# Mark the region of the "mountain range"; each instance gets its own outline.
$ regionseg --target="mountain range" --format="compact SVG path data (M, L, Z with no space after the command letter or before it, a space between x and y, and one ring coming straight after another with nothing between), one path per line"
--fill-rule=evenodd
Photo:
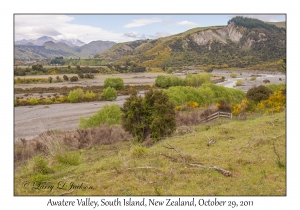
M63 56L69 58L88 58L97 54L111 47L117 43L110 41L93 41L87 44L79 40L75 39L66 40L60 39L62 40L56 40L51 37L44 36L34 40L33 39L16 41L14 47L15 51L14 58L16 60L31 60L46 59Z

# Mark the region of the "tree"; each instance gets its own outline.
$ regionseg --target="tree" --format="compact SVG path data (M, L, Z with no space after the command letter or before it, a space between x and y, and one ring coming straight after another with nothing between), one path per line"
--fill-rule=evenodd
M175 131L176 127L174 104L170 101L168 96L165 92L161 91L154 91L151 89L145 93L145 97L137 96L137 93L132 94L125 102L122 109L121 109L123 113L121 121L123 128L134 136L137 137L138 141L143 141L149 136L157 140L165 136L171 135Z

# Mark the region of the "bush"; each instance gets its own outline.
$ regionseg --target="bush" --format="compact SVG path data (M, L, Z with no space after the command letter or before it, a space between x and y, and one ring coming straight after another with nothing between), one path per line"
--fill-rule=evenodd
M72 82L78 81L78 77L76 76L72 76L70 79L71 83Z
M79 165L79 155L75 153L66 152L66 153L61 154L57 154L56 157L57 161L60 163L68 165Z
M68 99L71 103L75 103L83 100L84 98L84 93L82 89L80 88L77 89L69 92Z
M260 86L251 88L252 89L249 89L246 95L246 96L248 100L252 100L256 102L259 102L263 100L267 100L272 93L272 90L271 90L265 86L261 85Z
M226 102L223 100L219 101L216 105L218 107L219 111L227 112L231 112L231 109L230 102Z
M90 101L94 99L95 97L95 93L92 91L86 91L85 96L86 99Z
M116 90L123 90L124 88L124 83L123 79L119 78L106 78L104 82L104 87L106 88L110 87L115 89Z
M264 86L266 87L274 92L281 90L285 88L286 88L286 84L282 83L278 84L268 84Z
M104 89L103 93L100 95L106 99L104 100L112 101L116 99L117 97L117 92L114 88L109 87L105 89Z
M66 82L67 81L69 80L68 76L64 75L63 74L63 78Z
M189 87L170 87L166 92L170 98L170 100L178 106L186 103L190 101L196 102L201 106L207 105L212 103L216 103L222 100L232 102L238 103L243 99L244 99L246 94L241 90L234 89L232 88L228 88L213 84L205 84L200 87L201 88Z
M168 74L172 74L173 70L170 66L167 71Z
M18 106L18 100L16 99L14 99L14 107Z
M160 75L158 75L155 81L155 84L157 87L166 88L170 86L169 82L168 77Z
M133 146L131 149L131 155L136 157L140 157L144 156L148 154L148 149L144 147L140 146L136 145L138 146Z
M236 86L240 86L244 84L243 80L237 80L236 82Z
M81 117L80 116L79 123L79 128L97 127L98 126L106 124L107 125L113 125L118 124L120 123L120 119L122 114L121 110L119 106L115 104L111 104L113 105L106 105L102 108L95 114L86 119L87 118Z
M187 85L197 87L201 85L206 83L210 83L211 82L210 77L211 79L211 74L204 72L205 73L194 74L190 74L186 76L186 83Z
M36 156L33 160L33 171L37 173L44 174L52 173L53 171L54 170L50 168L49 169L48 164L44 157L40 156Z
M251 81L255 81L257 77L258 76L254 75L251 77Z
M38 100L35 98L31 98L30 100L30 104L33 105L34 105L38 104Z
M237 74L234 72L230 74L231 79L232 78L236 78Z
M146 138L150 136L155 139L159 139L165 136L171 135L175 131L176 127L174 105L169 99L168 95L163 91L154 91L151 89L146 92L144 98L135 94L130 95L130 97L126 99L122 109L123 114L122 116L121 123L124 129L130 133L140 141L145 141Z

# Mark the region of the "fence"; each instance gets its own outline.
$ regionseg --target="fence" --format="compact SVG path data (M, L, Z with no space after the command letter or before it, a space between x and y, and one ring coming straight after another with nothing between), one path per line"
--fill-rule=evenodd
M208 122L210 121L218 118L221 117L232 119L232 113L217 111L219 112L216 112L210 115L204 119L201 119L200 122Z

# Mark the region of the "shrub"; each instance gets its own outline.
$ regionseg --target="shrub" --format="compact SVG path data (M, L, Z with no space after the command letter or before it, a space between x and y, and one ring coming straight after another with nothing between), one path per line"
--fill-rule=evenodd
M286 96L282 94L282 92L283 91L279 90L270 95L268 99L267 100L263 100L258 103L257 108L260 111L266 113L264 114L274 113L282 111L286 104Z
M78 81L78 77L76 76L72 76L70 79L71 83L72 82Z
M272 93L272 91L268 88L265 86L261 85L257 87L254 87L248 90L246 96L248 100L252 100L256 102L261 102L259 101L264 100L268 99L268 98Z
M210 77L211 79L211 74L204 72L205 73L194 74L190 74L186 76L186 84L190 86L196 86L196 87L206 83L210 83L211 82Z
M121 121L123 128L130 133L135 137L137 137L138 141L143 141L149 136L155 139L159 139L165 136L171 135L175 130L176 128L175 113L174 109L175 107L173 103L169 101L169 97L165 92L161 91L154 91L151 89L145 93L145 97L137 96L137 94L133 94L128 98L126 100L123 106L122 111L123 113Z
M262 81L265 83L270 83L270 80L266 79Z
M167 77L166 76L158 75L155 81L155 85L158 87L165 88L169 87L169 82Z
M79 155L76 153L64 152L66 153L61 154L57 154L56 157L57 161L60 163L68 165L79 165Z
M144 147L140 146L136 146L138 145L134 146L131 148L131 155L137 157L139 157L144 156L148 154L148 149Z
M237 74L234 72L230 74L231 79L232 78L236 78Z
M227 112L231 112L231 109L230 102L226 102L223 100L219 101L216 105L218 107L219 111Z
M106 124L107 125L111 125L118 124L120 123L120 119L122 114L121 110L118 105L114 104L110 105L106 105L102 108L95 114L86 119L87 118L81 117L80 116L79 123L79 128L97 127L98 126Z
M116 99L117 97L117 92L114 88L109 87L105 89L104 89L103 93L100 95L106 99L104 100L112 101Z
M104 87L106 88L110 87L115 89L116 90L123 90L124 88L124 83L123 79L119 78L106 78L104 82Z
M228 88L213 84L205 84L200 87L201 88L187 87L170 87L166 92L170 98L171 101L177 105L181 105L186 103L187 102L191 101L196 102L201 106L209 104L218 102L221 100L238 103L239 102L243 99L245 98L245 93L241 90L234 89L232 88Z
M90 101L94 99L92 98L95 98L95 93L92 91L86 91L85 96L86 99Z
M243 80L237 80L236 82L236 86L240 86L244 84Z
M82 89L80 88L77 89L69 92L68 99L71 103L75 103L83 100L84 98L84 93Z
M255 81L257 77L256 75L253 75L251 78L252 81Z
M50 168L49 169L48 164L44 157L40 156L36 156L33 160L33 171L37 173L44 174L52 173L53 171L54 170Z
M168 74L172 74L173 70L170 66L167 71Z
M31 98L30 100L30 104L33 105L39 104L38 103L38 99L36 98Z
M247 109L249 102L247 99L245 99L241 101L242 102L238 104L234 104L232 107L232 114L237 115L243 112Z
M69 80L68 76L64 75L63 74L63 78L66 82L67 81Z
M18 100L16 99L14 99L14 107L18 106Z
M286 84L282 83L278 84L268 84L264 86L266 87L272 91L275 92L285 88L286 86Z

